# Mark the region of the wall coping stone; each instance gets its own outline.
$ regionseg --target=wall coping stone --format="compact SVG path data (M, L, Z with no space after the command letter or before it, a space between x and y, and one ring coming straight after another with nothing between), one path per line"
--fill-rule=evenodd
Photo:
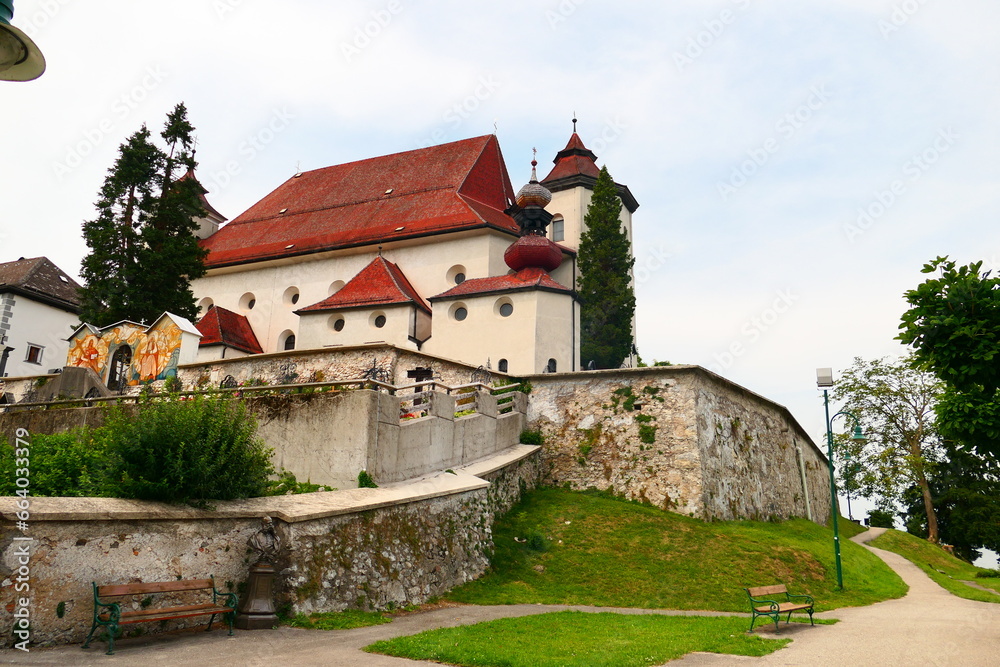
M213 511L159 502L108 498L31 497L31 521L111 521L144 520L205 520L274 517L289 523L293 523L405 504L489 487L490 483L477 476L489 473L534 454L540 447L517 445L451 473L442 472L416 479L372 489L362 488L304 494L266 497L231 501L215 501ZM15 521L18 497L0 497L0 515L4 520Z

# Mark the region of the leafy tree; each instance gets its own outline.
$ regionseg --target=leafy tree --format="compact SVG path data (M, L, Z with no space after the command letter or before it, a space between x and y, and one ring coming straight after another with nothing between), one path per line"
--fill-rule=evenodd
M595 184L591 202L584 219L586 230L582 235L578 258L579 273L578 288L581 301L581 361L586 364L593 360L598 368L617 368L630 353L632 344L632 322L635 310L635 297L631 279L631 271L634 261L630 251L630 245L619 217L622 205L613 180L605 167L601 171Z
M979 557L981 547L1000 552L1000 464L991 457L983 457L953 445L946 445L946 459L934 469L930 482L942 542L951 544L958 556L971 562ZM907 510L906 525L909 532L920 536L926 529L926 514L919 490L914 486L905 495Z
M946 257L940 257L922 267L922 273L940 273L905 294L910 308L902 317L900 340L913 347L913 358L920 367L936 374L946 385L937 407L939 429L944 436L980 453L1000 457L1000 278L981 271L982 261L959 267Z
M197 317L197 307L188 282L205 274L204 259L207 252L197 244L195 218L204 214L197 181L183 176L196 166L193 155L193 128L188 121L186 107L179 103L169 115L162 136L168 147L165 151L153 143L148 129L144 126L120 145L118 157L106 178L97 203L98 218L84 223L83 231L90 253L83 259L82 274L87 284L82 290L82 320L101 327L124 319L150 323L165 310L190 319Z
M942 454L942 442L935 425L934 404L943 387L933 374L914 369L909 358L894 361L885 359L868 361L856 357L852 366L843 373L831 396L844 404L844 409L859 417L867 439L863 445L848 439L840 439L842 458L850 457L850 466L840 471L845 484L860 495L874 501L882 509L894 508L903 501L905 493L910 486L918 488L927 519L928 539L937 543L939 534L929 476Z

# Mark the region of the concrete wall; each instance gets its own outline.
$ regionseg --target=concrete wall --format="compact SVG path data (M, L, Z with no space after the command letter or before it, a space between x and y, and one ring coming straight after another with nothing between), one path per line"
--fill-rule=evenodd
M273 451L272 460L276 468L293 472L298 480L340 489L355 488L360 470L367 470L378 484L400 481L468 464L517 444L526 424L526 399L522 394L513 402L514 410L498 416L496 399L488 393L477 394L477 413L455 419L455 397L435 392L430 397L431 408L429 416L400 422L400 397L372 390L348 390L340 392L252 397L245 400L258 421L258 434ZM96 407L53 410L29 410L0 413L0 434L9 434L22 427L34 434L55 433L82 426L99 426L102 422L101 409Z
M830 498L825 456L785 408L701 368L689 366L664 367L532 376L528 418L530 428L540 428L547 438L544 447L544 479L548 484L604 489L663 508L706 519L810 517L821 524L830 514Z
M31 505L29 591L15 591L21 534L6 530L0 538L0 606L12 611L15 598L28 597L33 644L82 643L90 627L93 609L91 584L164 581L215 576L218 587L241 592L248 570L247 539L259 528L261 516L272 516L284 545L276 585L277 604L292 612L337 611L349 608L376 609L421 603L483 573L492 544L492 520L518 500L522 488L533 488L538 474L538 447L518 446L480 463L410 483L388 487L222 502L211 511L140 501L80 498L35 498ZM126 627L128 631L150 633L205 623L205 617L173 622ZM15 519L16 498L0 498L0 515L7 526ZM10 646L12 615L7 613L0 622L1 645ZM157 604L185 602L167 597ZM137 598L125 607L140 608ZM95 653L103 651L103 642L96 643Z

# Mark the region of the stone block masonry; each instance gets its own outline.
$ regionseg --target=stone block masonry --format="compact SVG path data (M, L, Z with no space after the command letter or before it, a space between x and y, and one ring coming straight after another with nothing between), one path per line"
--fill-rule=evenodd
M780 519L797 516L824 523L831 512L826 458L787 409L696 365L530 376L529 426L544 433L543 482L577 489L596 488L673 511L704 519Z
M91 584L149 582L214 576L220 588L241 592L250 563L247 539L259 528L261 516L272 516L284 544L276 590L279 607L286 612L340 611L347 608L386 609L421 603L484 573L492 546L492 521L518 501L522 490L534 488L539 472L539 448L522 444L464 468L386 487L220 502L211 511L142 501L87 498L36 498L32 500L31 590L26 594L30 601L32 646L83 641L90 627L93 604ZM6 529L0 538L0 605L10 609L15 597L13 574L18 566L16 532ZM136 625L129 631L151 633L205 623L205 618ZM11 527L16 511L16 498L0 498L0 519ZM8 614L0 626L3 646L10 646L12 617ZM135 598L124 606L139 609L144 601ZM103 643L96 642L94 654L103 653Z

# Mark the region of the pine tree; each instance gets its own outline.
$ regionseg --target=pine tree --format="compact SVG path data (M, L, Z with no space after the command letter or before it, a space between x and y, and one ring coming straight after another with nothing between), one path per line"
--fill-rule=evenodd
M199 197L200 191L196 180L183 176L196 165L192 152L193 132L184 104L178 104L169 115L161 136L167 144L167 152L152 143L149 130L144 126L119 147L119 155L106 178L97 203L98 218L84 223L83 231L90 253L83 259L82 274L87 286L82 289L82 321L102 327L125 319L149 324L165 310L193 320L198 313L188 281L204 275L205 250L200 247L194 234L197 228L196 218L204 214Z
M617 368L630 353L632 345L632 322L635 310L635 297L631 279L631 271L634 261L630 251L630 245L620 220L621 202L613 180L605 167L601 171L594 187L592 199L584 220L587 229L582 235L578 258L579 273L578 286L581 303L581 361L586 366L592 359L598 368Z

